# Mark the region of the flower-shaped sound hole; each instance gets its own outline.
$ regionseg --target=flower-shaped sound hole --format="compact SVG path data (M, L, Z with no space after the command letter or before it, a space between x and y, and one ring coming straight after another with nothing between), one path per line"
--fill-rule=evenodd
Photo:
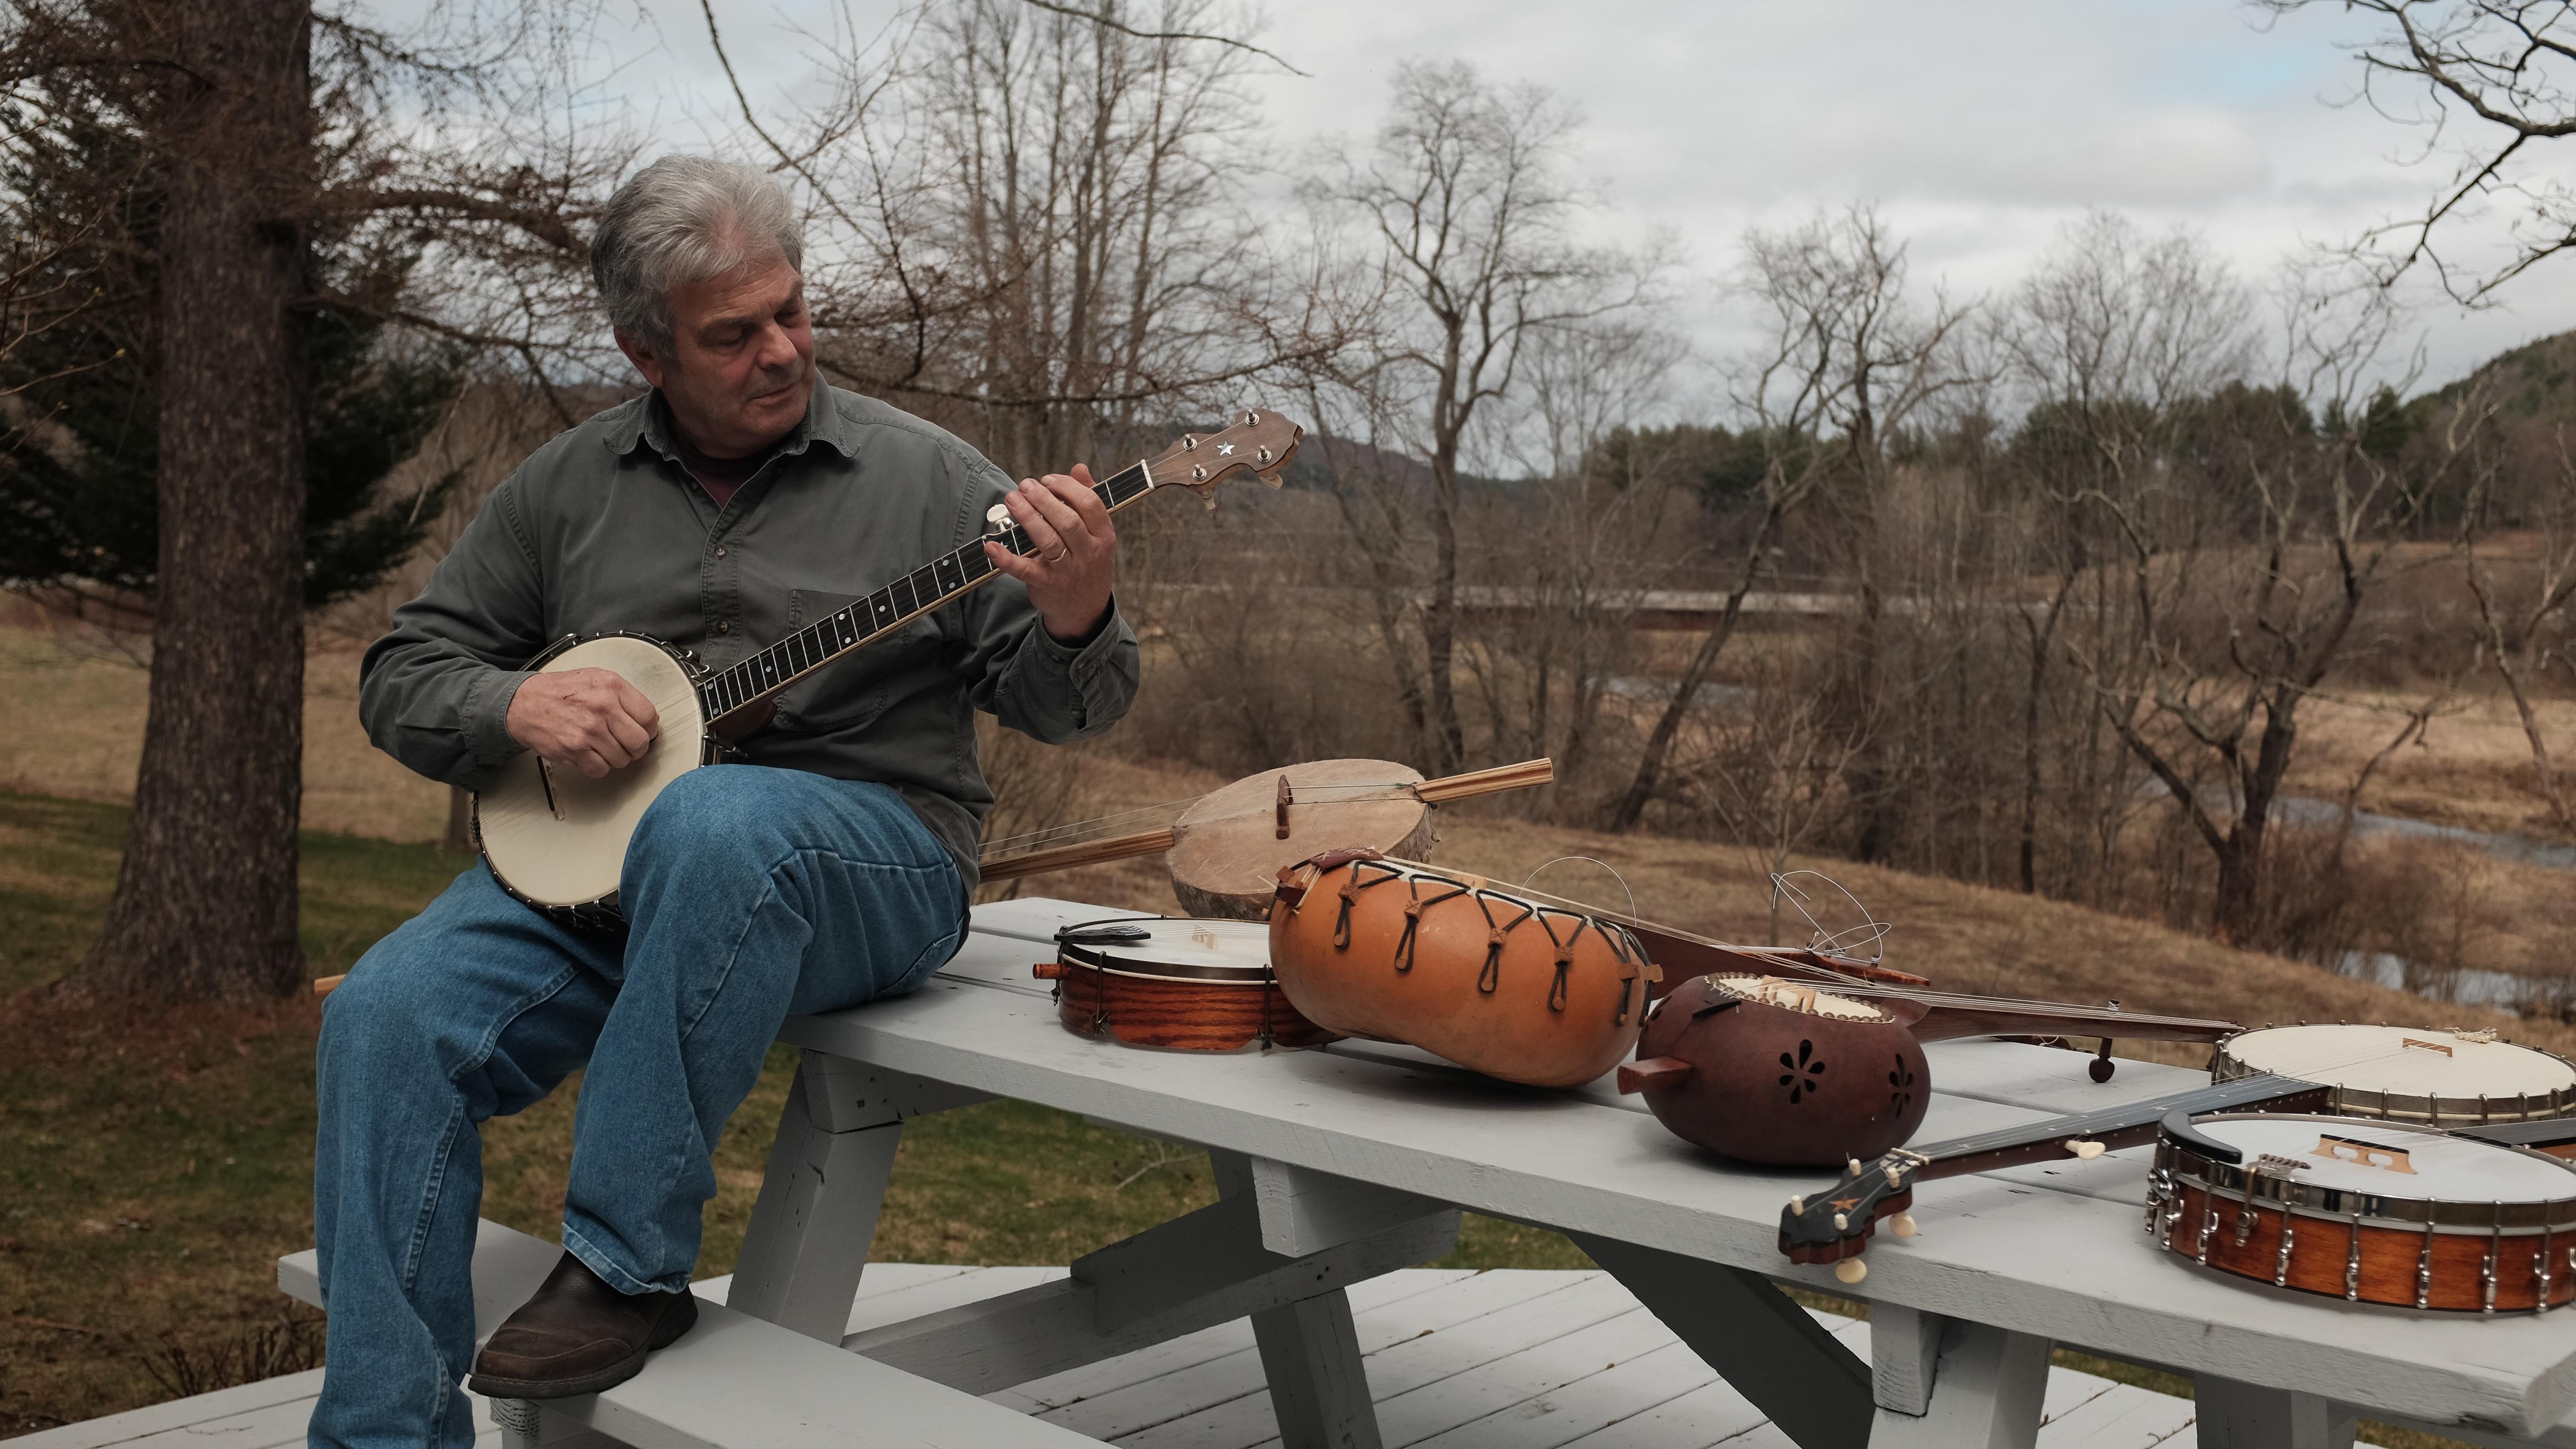
M1916 1076L1900 1053L1894 1059L1894 1066L1888 1076L1891 1087L1891 1109L1901 1116L1911 1102L1917 1082Z
M1812 1040L1802 1040L1794 1057L1788 1052L1781 1053L1779 1059L1785 1071L1778 1079L1780 1085L1788 1088L1790 1104L1797 1105L1805 1095L1818 1091L1820 1083L1816 1080L1826 1071L1826 1063L1814 1057Z

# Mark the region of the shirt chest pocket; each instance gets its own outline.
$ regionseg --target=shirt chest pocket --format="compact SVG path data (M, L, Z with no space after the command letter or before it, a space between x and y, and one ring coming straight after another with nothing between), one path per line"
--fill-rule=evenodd
M895 701L919 689L942 669L947 643L934 617L924 616L827 664L782 694L774 727L798 734L828 734L862 728L879 718ZM811 590L790 591L788 629L803 628L856 602L863 596Z

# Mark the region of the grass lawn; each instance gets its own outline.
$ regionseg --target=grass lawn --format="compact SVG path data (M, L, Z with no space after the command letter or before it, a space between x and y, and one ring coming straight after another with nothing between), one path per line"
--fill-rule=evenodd
M113 882L126 814L119 806L0 794L0 1083L0 1436L27 1432L316 1362L310 1313L292 1309L273 1287L273 1259L311 1244L312 1051L319 1011L308 999L264 1007L183 1007L152 1015L67 1009L34 989L64 973L87 947ZM1072 1115L1022 1103L997 1102L921 1120L908 1128L873 1252L883 1260L991 1264L1057 1263L1213 1200L1204 1154L1093 1126ZM466 862L428 847L313 833L304 838L304 947L315 975L337 972L442 888ZM557 1234L575 1088L486 1130L486 1216L550 1238ZM794 1058L779 1050L718 1152L719 1196L707 1207L702 1275L729 1271L738 1251ZM1474 1219L1450 1266L1587 1267L1590 1262L1560 1236Z

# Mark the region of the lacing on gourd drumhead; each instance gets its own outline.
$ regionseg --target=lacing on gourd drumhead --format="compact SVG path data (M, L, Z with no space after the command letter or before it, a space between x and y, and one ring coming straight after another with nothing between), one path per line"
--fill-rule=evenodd
M1480 994L1492 995L1499 987L1499 961L1510 932L1535 917L1554 947L1554 971L1547 1002L1552 1011L1563 1013L1570 999L1570 973L1573 949L1588 928L1603 939L1625 971L1614 1025L1624 1026L1632 1009L1630 983L1639 979L1647 954L1628 928L1569 912L1553 912L1504 893L1492 893L1447 877L1403 871L1358 858L1349 863L1349 876L1337 892L1339 902L1333 940L1336 950L1349 949L1351 917L1359 891L1400 880L1409 885L1404 927L1397 941L1392 964L1399 974L1409 973L1414 964L1421 913L1429 906L1465 896L1477 905L1488 927L1487 952L1476 983ZM1492 904L1496 899L1520 910L1510 921L1497 924ZM1564 915L1576 922L1573 931L1560 940L1549 915ZM1426 880L1451 889L1425 898L1421 889ZM1382 873L1372 880L1361 877L1362 866L1372 866Z

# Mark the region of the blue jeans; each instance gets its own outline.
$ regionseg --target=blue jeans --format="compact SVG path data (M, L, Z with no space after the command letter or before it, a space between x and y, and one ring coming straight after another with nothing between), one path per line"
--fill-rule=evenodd
M327 1002L319 1045L316 1231L327 1315L327 1376L310 1425L310 1444L355 1449L466 1449L474 1432L461 1384L475 1350L471 1264L482 1185L479 1123L533 1105L585 1061L563 1224L564 1245L607 1281L627 1292L684 1292L699 1250L702 1207L717 1188L709 1155L726 1122L751 1089L784 1016L843 1007L914 989L955 952L964 932L965 896L953 861L891 788L781 769L729 764L681 776L645 812L624 863L619 898L632 927L625 937L562 928L506 895L478 862L421 913L371 948Z

